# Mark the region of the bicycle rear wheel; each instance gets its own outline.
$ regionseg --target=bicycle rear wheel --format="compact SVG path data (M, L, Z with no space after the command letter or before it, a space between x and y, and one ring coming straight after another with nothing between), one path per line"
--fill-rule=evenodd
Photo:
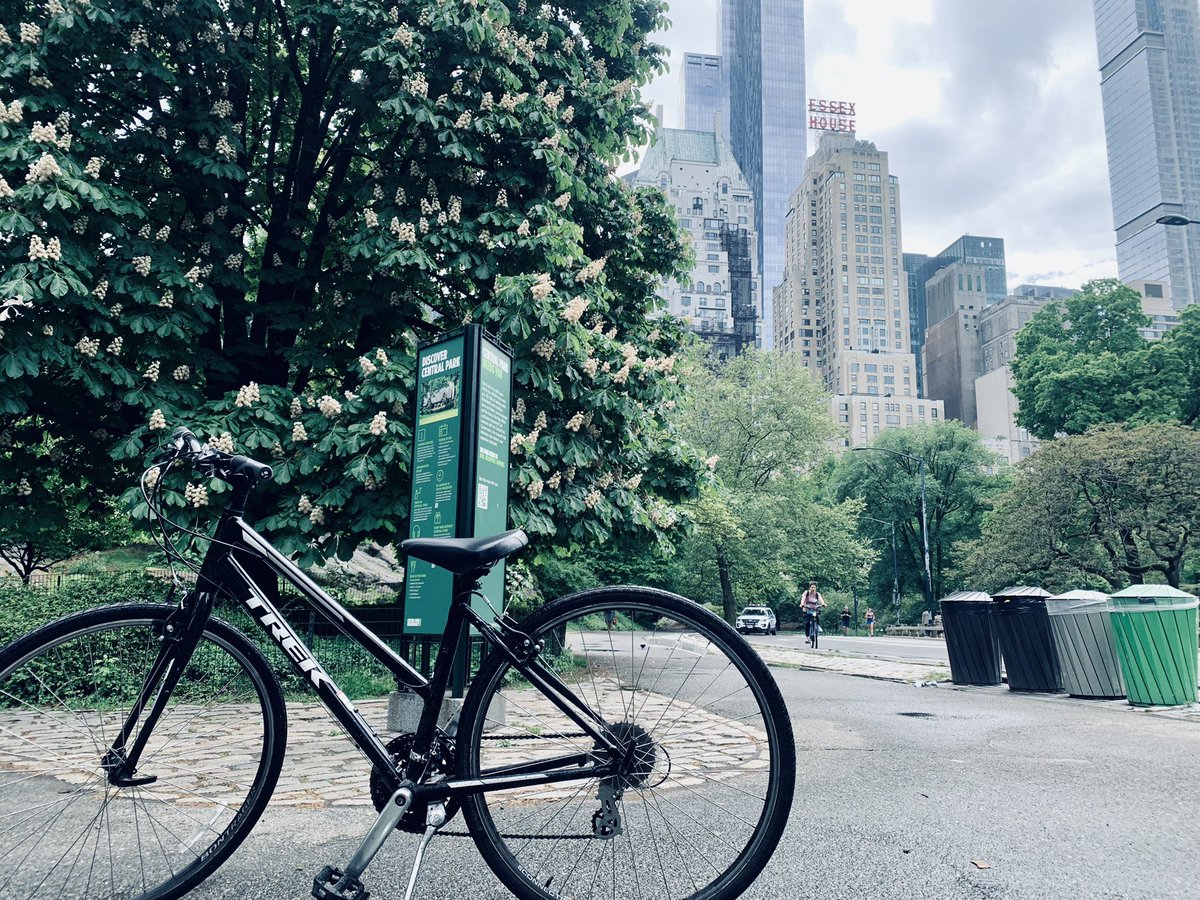
M173 898L182 896L215 870L250 832L274 789L286 745L286 711L279 685L262 654L240 633L221 620L210 620L142 754L135 777L154 779L148 783L123 787L113 785L101 764L159 652L164 623L173 609L164 605L130 604L85 611L51 623L0 650L0 896L28 898Z
M464 800L463 812L479 851L503 883L519 898L609 898L727 900L741 896L769 860L785 828L794 791L796 747L783 699L765 664L732 627L699 605L676 595L642 588L612 588L580 593L551 602L524 621L520 629L546 646L539 658L603 720L620 745L621 775L600 779L581 766L578 780L475 795ZM459 777L476 778L558 757L582 753L599 763L619 761L523 679L500 653L484 661L464 705L458 735ZM609 631L603 613L615 609L617 622Z

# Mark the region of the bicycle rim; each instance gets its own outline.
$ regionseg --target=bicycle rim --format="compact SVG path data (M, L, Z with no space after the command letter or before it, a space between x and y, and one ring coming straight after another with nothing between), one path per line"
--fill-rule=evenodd
M112 786L101 764L159 650L159 638L169 607L131 606L88 611L47 626L0 652L0 896L71 898L161 898L182 896L219 865L251 829L274 788L286 741L286 722L280 690L261 654L227 624L211 621L142 753L136 776L154 778L150 783L124 787Z
M731 627L692 602L659 592L610 590L557 600L534 615L524 627L535 639L547 642L543 655L568 687L603 717L623 745L624 774L476 795L463 808L483 857L514 894L523 898L597 898L663 900L734 898L740 895L770 858L786 823L794 785L795 751L786 709L764 664ZM463 714L460 773L469 777L554 756L585 752L594 760L610 759L577 725L519 677L503 659L483 665ZM616 609L618 622L608 631L602 613Z

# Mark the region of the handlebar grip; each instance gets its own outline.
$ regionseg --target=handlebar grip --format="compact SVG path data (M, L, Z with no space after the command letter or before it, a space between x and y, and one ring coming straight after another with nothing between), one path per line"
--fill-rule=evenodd
M229 464L229 470L231 474L242 475L253 481L270 481L273 476L273 470L270 466L247 457L239 455L231 458Z
M191 453L197 453L201 451L203 445L195 435L187 428L183 426L178 426L172 433L170 439L170 445L178 450L185 450Z

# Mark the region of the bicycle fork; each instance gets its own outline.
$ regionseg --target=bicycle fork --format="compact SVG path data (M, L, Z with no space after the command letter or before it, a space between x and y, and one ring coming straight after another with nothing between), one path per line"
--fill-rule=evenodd
M190 594L179 607L168 616L163 627L160 650L126 719L101 761L101 766L107 773L109 783L117 787L131 787L155 783L157 776L136 776L139 761L154 729L163 714L166 705L194 652L204 628L211 614L214 599L212 593L196 591ZM138 730L138 723L144 712L146 717Z

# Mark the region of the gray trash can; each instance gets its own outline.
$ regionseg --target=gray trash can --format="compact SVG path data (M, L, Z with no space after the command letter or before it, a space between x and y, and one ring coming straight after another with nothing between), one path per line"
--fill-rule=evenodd
M1106 595L1097 591L1075 590L1046 599L1046 606L1055 645L1058 652L1064 689L1073 696L1092 699L1119 699L1125 697L1125 688L1122 678L1114 633Z

